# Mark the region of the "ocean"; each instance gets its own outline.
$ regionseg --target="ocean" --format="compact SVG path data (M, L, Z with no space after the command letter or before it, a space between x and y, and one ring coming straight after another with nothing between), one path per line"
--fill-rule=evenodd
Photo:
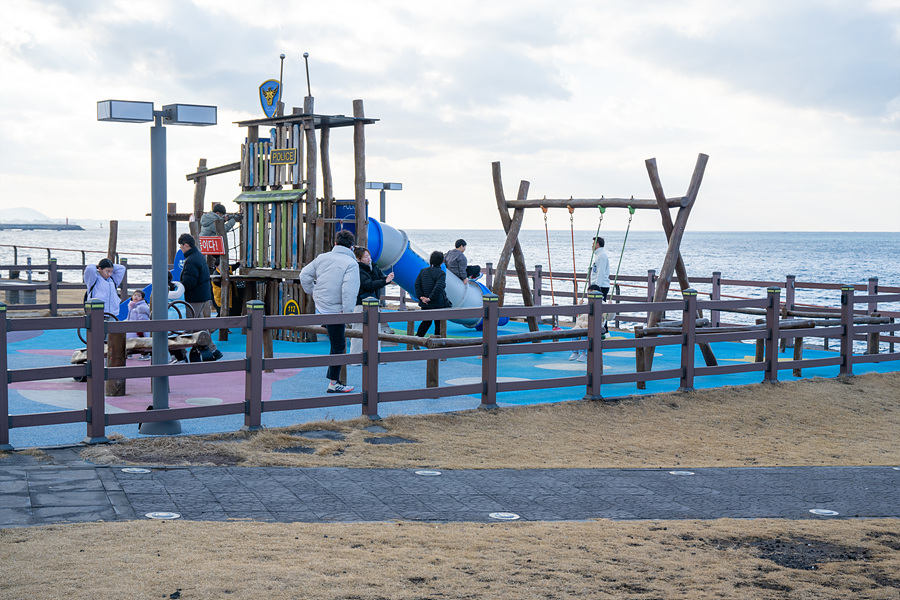
M798 282L865 284L870 277L878 277L880 286L900 286L900 232L697 232L687 231L682 242L682 255L690 277L710 277L714 271L720 271L724 279L783 281L786 275L795 275ZM12 264L16 245L18 264L24 264L30 256L34 264L47 264L47 247L60 264L81 264L81 250L93 251L85 255L88 262L96 262L105 255L108 242L108 229L95 223L83 231L0 231L0 265ZM667 246L663 231L630 231L626 238L624 230L601 230L610 259L612 275L618 268L621 275L645 277L648 269L660 270ZM411 229L406 231L411 241L425 252L451 249L457 237L466 239L469 264L496 263L505 241L503 230L439 230ZM571 272L573 268L572 233L568 230L551 230L548 237L543 230L521 231L519 238L529 270L539 263L546 275L549 269L559 272ZM133 264L150 264L150 223L122 222L118 228L118 252ZM592 231L574 231L575 263L578 271L584 272L589 265ZM796 295L798 303L839 305L839 291L797 289ZM764 295L764 290L740 287L723 289L724 293L756 297ZM129 279L133 281L149 281L149 271L137 272ZM81 281L81 273L72 271L64 274L64 281ZM557 287L570 292L572 286L562 282ZM709 285L696 284L696 290L708 291ZM900 310L900 305L884 306L888 310ZM235 244L236 236L230 235L230 245ZM181 230L187 231L187 224L179 224Z

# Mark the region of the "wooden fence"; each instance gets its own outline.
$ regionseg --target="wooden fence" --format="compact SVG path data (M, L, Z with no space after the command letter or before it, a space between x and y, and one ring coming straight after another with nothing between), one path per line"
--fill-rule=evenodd
M480 395L482 408L496 407L498 393L570 387L583 387L585 399L602 400L601 385L677 379L681 390L692 390L697 377L760 371L762 381L778 381L778 371L838 365L840 375L852 376L854 365L872 362L900 361L900 353L860 355L853 353L853 336L897 331L900 324L854 325L854 305L900 302L900 294L856 295L852 285L841 288L841 319L834 326L784 330L780 328L780 288L770 287L764 299L701 301L693 290L686 290L681 301L608 304L596 293L591 293L586 304L570 306L499 307L497 295L485 294L482 308L430 310L430 319L484 318L483 336L470 346L378 352L378 325L383 322L408 322L422 318L417 312L381 312L375 300L367 300L361 313L325 315L266 316L262 301L247 302L247 314L242 316L192 320L191 328L246 327L246 357L215 362L107 367L104 362L104 337L108 334L136 331L169 331L175 325L172 321L104 322L102 303L90 300L85 306L86 316L7 319L7 305L0 303L0 359L8 384L69 377L86 378L85 409L9 415L9 386L0 387L0 410L5 410L8 418L0 420L0 449L9 449L9 429L68 423L86 423L86 442L103 442L108 426L236 414L244 414L244 430L260 429L262 412L354 405L360 406L362 415L377 419L380 403L463 395ZM105 380L235 372L245 372L244 401L205 406L122 413L105 413ZM264 330L354 323L362 323L363 354L263 358ZM262 401L262 375L263 371L345 365L362 361L362 383L357 393ZM8 332L74 329L87 329L87 360L86 364L8 370ZM476 356L481 358L481 379L479 383L379 391L379 364ZM498 381L498 357L539 352L562 352L587 349L586 374L535 380L506 382ZM587 312L588 326L584 339L552 342L552 346L514 342L498 334L498 319L545 315L574 317ZM677 334L651 338L603 340L603 313L679 311L685 328ZM603 351L667 346L681 346L679 368L643 372L603 374ZM704 367L694 364L697 344L742 340L763 340L765 351L761 362ZM697 310L725 310L762 308L765 312L765 329L725 333L695 328ZM778 345L782 338L829 336L840 340L840 351L834 357L779 361Z

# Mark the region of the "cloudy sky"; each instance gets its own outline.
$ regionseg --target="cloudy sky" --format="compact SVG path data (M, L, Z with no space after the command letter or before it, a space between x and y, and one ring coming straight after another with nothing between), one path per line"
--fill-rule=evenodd
M402 228L499 228L491 181L491 161L501 161L507 196L513 198L520 179L531 181L530 197L653 197L643 160L655 156L667 195L684 194L698 153L711 156L689 228L697 230L767 230L900 231L900 0L590 1L377 1L87 0L0 0L0 208L28 206L55 218L141 219L149 210L149 125L96 122L96 101L109 98L218 105L219 126L208 128L168 127L169 200L189 211L194 186L183 178L204 156L212 167L237 161L244 132L232 122L261 117L257 86L278 74L280 53L286 54L283 98L288 108L302 105L307 86L302 52L309 52L311 86L318 114L352 114L352 99L364 99L366 115L381 120L366 130L368 180L403 182L403 191L388 194L388 222ZM336 196L353 198L352 134L345 128L332 133L332 155ZM211 178L207 198L229 203L239 192L236 173ZM659 229L659 216L644 210L635 217L637 229ZM576 212L576 227L594 229L597 214ZM608 212L604 227L623 228L628 215ZM555 210L550 227L568 228L568 213ZM541 211L531 211L525 227L543 228Z

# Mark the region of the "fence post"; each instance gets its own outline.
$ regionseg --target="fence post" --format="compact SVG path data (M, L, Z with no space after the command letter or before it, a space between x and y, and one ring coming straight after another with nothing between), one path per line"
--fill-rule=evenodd
M258 300L252 300L246 303L247 322L246 349L247 362L245 376L245 422L242 431L255 431L261 429L262 379L264 364L263 342L265 322L265 304Z
M119 290L120 300L123 302L129 299L130 295L128 292L128 258L122 258L121 263L125 268L122 281L121 281Z
M768 305L766 311L766 326L767 336L764 341L766 366L765 367L764 381L773 382L777 381L778 375L778 351L780 332L779 326L780 312L780 287L767 287Z
M694 387L694 382L697 308L697 291L691 288L682 291L683 301L682 325L683 335L683 340L681 358L682 375L679 386L679 391L692 391Z
M534 306L542 306L542 265L535 265L534 270Z
M492 289L493 279L493 265L490 261L485 264L485 285L488 289Z
M712 285L710 297L711 301L717 301L721 299L721 272L715 270L712 274ZM717 327L720 325L720 310L710 310L710 315L711 327Z
M378 366L379 358L378 339L380 320L379 301L375 298L367 298L363 300L362 325L362 375L363 415L372 420L380 420L378 413Z
M867 294L870 295L874 295L878 294L878 277L872 277L868 279ZM868 305L867 314L871 315L873 313L877 312L877 301L871 301Z
M53 317L57 316L58 312L58 283L57 279L58 275L58 267L56 258L49 258L49 265L50 295L50 316Z
M795 308L795 287L796 275L786 275L785 296L785 300L783 312L783 315L785 319L789 318L786 311L793 311ZM781 340L781 346L782 350L794 347L794 343L795 338L791 337L786 337Z
M652 302L655 292L655 269L649 269L647 273L647 302Z
M10 374L8 369L7 348L7 305L0 301L0 371L6 373L7 384L0 387L0 411L2 411L2 415L0 415L0 451L5 450L12 450L13 448L9 443L9 391L8 387L10 380Z
M87 346L87 377L86 381L87 411L87 435L83 442L87 444L104 443L109 441L105 436L105 367L104 344L105 332L104 305L102 301L92 299L85 302Z
M854 285L843 285L841 288L841 322L843 330L841 335L840 344L840 349L842 361L840 367L839 374L843 376L849 376L853 375L852 363L853 353L853 335Z
M483 387L480 408L485 409L492 409L497 408L497 364L498 346L497 339L498 335L497 326L499 319L499 297L492 293L483 294L483 343L482 366L482 383Z
M587 371L588 382L584 400L603 400L601 393L602 374L603 370L602 353L603 324L604 320L603 309L603 296L601 292L594 290L587 293L588 304L588 338Z

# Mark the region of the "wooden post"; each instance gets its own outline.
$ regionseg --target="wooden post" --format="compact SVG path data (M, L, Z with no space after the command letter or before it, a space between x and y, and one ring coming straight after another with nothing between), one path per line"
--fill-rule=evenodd
M229 265L229 250L222 220L217 219L214 224L217 235L222 237L224 250L224 254L220 256L219 268L220 276L220 289L221 291L218 317L229 317L231 295ZM227 341L229 332L228 328L219 328L218 333L218 341Z
M802 360L803 339L801 336L796 338L792 338L793 344L793 360L796 361ZM792 374L796 377L802 377L802 368L794 368Z
M167 260L168 264L174 264L175 256L177 249L177 223L173 218L176 213L176 203L167 203L167 245L168 255Z
M378 409L378 365L379 301L374 298L367 298L363 300L362 349L363 353L362 360L362 375L363 415L372 420L379 420Z
M781 318L788 319L788 311L794 310L795 306L795 288L796 276L787 274L785 284L785 299ZM782 351L793 347L794 341L795 338L782 338L781 343L781 347Z
M49 258L49 273L48 273L50 288L50 316L53 317L57 316L58 310L58 267L56 258Z
M98 300L90 299L85 304L85 311L87 315L87 369L86 390L88 415L87 420L87 436L82 442L88 444L109 442L105 435L105 403L104 390L105 370L104 347L105 328L104 313L104 303Z
M265 281L264 300L265 314L279 314L278 299L278 280L270 279ZM263 334L263 349L265 358L273 358L273 339L274 331L271 329L266 329ZM273 372L270 369L266 372Z
M323 206L322 215L324 219L329 219L334 217L334 198L332 174L330 159L330 128L323 125L320 131L321 136L320 143L320 149L322 170L323 190ZM333 246L333 236L334 226L316 225L322 239L322 248L329 248Z
M765 361L766 365L765 370L764 380L770 382L775 382L778 378L779 343L780 333L780 288L776 287L767 287L768 306L766 309L766 316L767 336L764 341L765 349Z
M109 223L108 251L107 258L114 263L116 263L117 235L118 220L110 220Z
M646 371L645 348L643 347L635 347L636 373L641 373ZM636 340L644 338L642 327L636 326L634 330L634 336ZM637 389L642 390L646 389L646 381L639 381L635 383Z
M311 116L304 121L304 131L306 139L307 161L306 179L307 189L305 208L306 221L303 258L304 265L309 263L315 258L316 228L316 218L318 214L316 205L317 181L316 173L317 155L316 137L314 120L312 117L314 105L314 98L309 96L304 98L304 113ZM308 300L309 307L313 307L311 296Z
M195 186L194 191L192 212L195 220L198 224L204 212L205 195L207 180L207 176L201 176L194 179ZM207 159L201 158L198 163L197 172L207 171Z
M542 265L535 265L534 270L534 304L538 306L542 305Z
M482 382L483 388L479 409L492 409L497 408L497 384L498 332L499 310L498 295L492 294L483 294L483 305L484 309L483 324Z
M502 184L500 162L492 162L492 175L496 201L504 229L508 235L512 224L512 219L509 215L508 207ZM535 303L529 285L526 265L520 242L516 240L513 247L513 256L516 270L522 292L523 304L532 307ZM520 200L525 200L530 186L529 182L522 180L516 197ZM497 269L497 279L494 283L494 289L503 289L505 285L505 270ZM537 317L529 316L527 320L530 331L538 331Z
M126 362L126 351L125 347L126 333L110 333L107 337L107 367L116 367L125 366ZM105 383L105 395L111 397L124 396L126 393L126 379L107 379Z
M9 388L8 383L0 387L0 413L8 416L0 419L0 451L6 451L14 449L9 442ZM7 340L7 305L0 301L0 372L7 373L7 382L9 381L8 376L8 362L7 353L8 349Z
M689 288L682 291L684 302L682 317L683 340L681 356L681 363L682 375L678 391L694 391L695 352L696 336L696 320L693 316L698 314L697 307L697 291Z
M588 380L586 393L583 399L588 400L603 400L601 393L602 374L603 370L602 353L603 323L603 298L602 293L595 291L589 291L587 295L588 307L588 339L587 370Z
M854 285L842 285L841 290L841 322L843 329L840 339L840 351L842 360L839 371L839 374L843 376L853 376L853 333Z
M515 245L519 243L518 239L524 216L524 209L515 209L507 234L507 238L504 246L501 252L497 265L498 276L493 283L492 292L499 297L499 305L502 306L505 300L505 290L506 278L505 274L508 268L510 259Z
M247 356L247 368L245 374L245 421L242 431L255 431L261 429L262 378L263 368L263 349L265 310L264 303L254 300L246 303L247 321L246 350Z
M367 247L367 235L368 225L365 192L366 175L365 154L365 146L364 113L363 99L353 100L354 132L353 138L354 148L355 179L354 186L355 196L356 234L357 246Z
M711 300L716 301L721 300L721 272L715 270L712 274ZM710 323L712 327L719 327L720 323L720 316L721 312L718 310L710 310Z
M493 284L494 272L493 262L486 262L485 267L485 285L488 289L492 289Z
M667 297L678 258L680 257L680 246L686 227L687 220L697 197L707 162L709 157L704 154L699 154L686 196L687 202L679 211L672 228L667 251L659 276L653 299L654 302L664 302ZM653 327L658 324L662 315L657 311L652 311L648 318L648 327ZM646 366L648 371L652 369L654 347L649 347L645 355Z
M646 166L662 219L663 227L668 240L672 236L674 228L667 200L664 193L659 176L655 158L645 161ZM690 288L690 283L680 250L680 243L676 250L675 269L682 292ZM709 344L700 342L699 346L707 366L717 366L717 361ZM697 318L703 318L702 310L697 311Z

